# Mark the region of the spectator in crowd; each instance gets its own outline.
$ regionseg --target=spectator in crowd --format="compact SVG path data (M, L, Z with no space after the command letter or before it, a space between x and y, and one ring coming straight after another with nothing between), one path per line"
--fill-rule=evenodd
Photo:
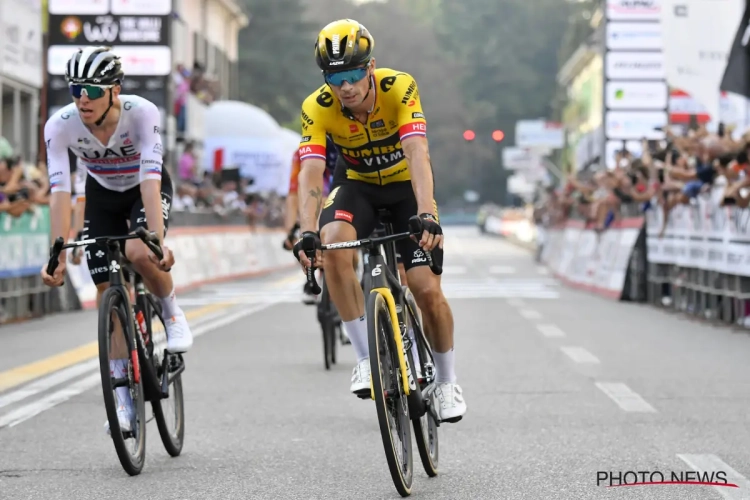
M615 153L614 168L592 172L590 168L583 169L567 181L564 187L546 201L546 209L550 223L556 223L575 215L592 223L597 231L604 231L627 210L632 215L649 209L656 203L663 207L664 215L663 236L672 209L679 204L690 204L699 196L708 196L710 192L722 194L715 200L718 205L736 205L744 208L750 205L750 165L747 158L750 151L750 132L738 140L732 138L732 130L720 124L716 133L709 133L703 125L694 124L683 133L679 133L676 127L666 127L664 141L642 140L640 155L635 155L624 147Z
M202 64L195 62L192 71L188 70L182 63L177 64L173 73L172 78L175 85L174 112L177 123L177 129L178 133L183 134L187 129L187 103L188 95L192 93L205 104L210 104L220 98L220 86L217 78L207 74L205 68Z

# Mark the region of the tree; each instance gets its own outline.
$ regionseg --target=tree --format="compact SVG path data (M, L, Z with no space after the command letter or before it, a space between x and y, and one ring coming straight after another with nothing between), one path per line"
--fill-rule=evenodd
M250 24L239 33L238 47L240 98L268 111L279 123L298 119L301 102L314 88L309 84L317 72L312 49L318 28L303 18L304 10L301 0L243 0L244 6L252 16Z
M559 0L502 0L468 0L464 2L441 2L441 13L436 28L444 50L463 63L461 87L463 101L474 129L485 134L498 127L506 132L504 146L515 144L515 123L519 120L549 116L551 101L556 89L557 53L567 22L570 4ZM489 140L483 144L476 144L477 161L481 163L479 178L483 198L503 201L507 173L501 169L500 149Z

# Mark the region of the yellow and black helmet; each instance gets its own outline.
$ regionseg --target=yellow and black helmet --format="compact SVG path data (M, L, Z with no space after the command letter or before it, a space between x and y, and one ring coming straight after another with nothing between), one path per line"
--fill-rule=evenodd
M321 70L326 71L345 70L361 66L370 60L374 46L374 39L363 25L353 19L342 19L333 22L324 27L320 32L315 47L315 54L316 62Z

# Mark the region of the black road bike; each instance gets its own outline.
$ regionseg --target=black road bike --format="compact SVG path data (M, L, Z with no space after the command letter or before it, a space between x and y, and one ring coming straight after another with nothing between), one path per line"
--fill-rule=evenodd
M315 302L317 313L317 318L322 330L324 354L324 363L326 370L330 370L331 366L336 363L336 337L338 337L342 345L346 345L350 343L348 337L344 334L341 319L335 306L329 295L324 273L321 274L322 293L319 300ZM288 242L290 246L293 246L297 233L300 227L298 222L290 231L284 243ZM283 249L290 250L284 244ZM306 288L310 286L308 282Z
M51 276L57 267L60 253L63 249L103 243L106 247L109 265L109 288L103 293L99 307L98 328L99 360L104 401L112 439L120 462L125 471L131 476L140 474L145 461L146 427L146 401L150 401L162 442L167 452L174 457L179 456L182 450L185 430L184 401L181 375L185 368L182 355L169 353L166 349L166 331L161 305L147 290L141 277L125 259L120 247L120 241L140 238L159 259L164 258L156 235L140 226L132 235L112 237L106 236L64 244L62 236L56 239L51 249L47 272ZM126 375L116 379L110 372L110 355L112 351L112 336L117 330L122 331L128 357ZM117 396L115 390L119 387L127 387L133 401L134 415L129 432L121 430L117 412ZM125 269L132 278L136 297L133 305L123 274ZM168 413L165 407L171 403L173 407ZM115 323L119 323L120 328L115 330Z
M435 388L435 366L433 352L422 328L421 317L413 296L407 287L401 285L397 269L395 242L413 236L422 237L422 223L416 215L409 220L410 231L393 235L389 211L379 210L379 218L386 228L386 236L331 244L321 246L323 251L358 248L367 250L367 259L364 264L366 309L371 375L371 393L360 396L364 399L368 397L375 400L381 436L390 473L397 491L404 497L411 495L413 475L413 462L410 420L413 426L416 442L424 469L429 477L437 476L438 458L438 433L439 421L432 395ZM315 254L315 241L309 237L303 237L302 249L311 261ZM322 291L315 279L315 267L307 268L307 279L316 295ZM434 262L429 252L425 252L432 272L438 275L442 273L441 265Z

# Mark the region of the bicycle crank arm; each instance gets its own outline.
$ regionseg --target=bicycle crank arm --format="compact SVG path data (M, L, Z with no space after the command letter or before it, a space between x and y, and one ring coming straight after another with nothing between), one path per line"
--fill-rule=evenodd
M165 399L169 397L169 385L173 380L173 379L184 371L185 367L184 361L181 354L173 355L169 353L165 348L162 364L161 393L161 397Z

